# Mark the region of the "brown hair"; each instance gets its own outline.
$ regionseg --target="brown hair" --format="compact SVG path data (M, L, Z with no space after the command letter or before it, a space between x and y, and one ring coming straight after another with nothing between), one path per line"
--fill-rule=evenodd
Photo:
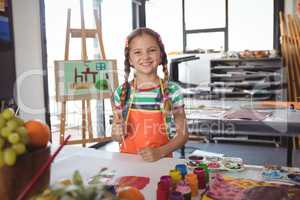
M125 82L122 86L122 91L120 99L122 108L123 108L126 103L126 97L128 90L129 86L128 79L130 72L130 68L131 66L129 60L129 50L130 52L129 46L130 42L136 37L138 36L142 36L144 34L151 36L156 40L161 52L161 63L160 63L163 67L164 78L163 81L163 91L164 89L163 99L164 107L165 111L170 111L171 107L170 101L168 97L169 92L168 91L168 81L169 77L167 65L168 61L166 52L160 36L158 33L153 30L149 28L141 27L143 28L138 28L133 31L127 38L125 47L124 51L125 59L124 63L125 67L124 72L125 70Z

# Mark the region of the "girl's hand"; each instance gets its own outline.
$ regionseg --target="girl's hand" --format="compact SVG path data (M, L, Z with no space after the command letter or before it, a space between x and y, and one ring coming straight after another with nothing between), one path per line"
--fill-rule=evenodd
M139 153L143 159L144 160L149 162L153 162L159 160L162 156L160 151L159 148L154 148L149 147L142 149Z
M112 133L111 135L113 140L114 140L120 143L126 135L125 130L125 126L123 120L120 120L116 119L113 121L112 128Z

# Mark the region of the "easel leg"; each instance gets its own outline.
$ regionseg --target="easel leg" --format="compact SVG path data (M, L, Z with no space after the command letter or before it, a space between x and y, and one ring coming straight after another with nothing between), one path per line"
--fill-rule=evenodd
M89 140L92 140L93 138L92 127L91 112L90 100L87 100L87 116L88 128Z
M84 148L86 145L86 111L85 100L82 100L82 144Z
M64 139L65 128L66 114L66 101L62 101L61 104L61 109L60 122L61 120L60 127L60 144L62 144Z

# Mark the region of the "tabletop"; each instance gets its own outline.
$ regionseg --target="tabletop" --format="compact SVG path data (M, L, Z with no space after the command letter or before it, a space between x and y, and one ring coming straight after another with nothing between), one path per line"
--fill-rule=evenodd
M115 170L116 172L115 179L122 176L145 176L150 178L150 183L142 191L146 200L151 200L156 199L156 188L159 180L162 175L167 175L170 169L174 168L176 164L180 164L185 163L185 160L172 158L164 158L158 161L150 163L143 161L141 157L137 155L132 155L115 152L111 152L87 148L70 146L66 146L55 160L51 167L51 184L63 179L67 179L71 178L74 171L78 169L85 181L86 181L91 177L97 174L100 169L107 166L111 170ZM258 180L262 179L260 174L261 166L253 166L247 165L244 172L228 173L225 174L243 178L250 178ZM198 197L193 199L199 199Z

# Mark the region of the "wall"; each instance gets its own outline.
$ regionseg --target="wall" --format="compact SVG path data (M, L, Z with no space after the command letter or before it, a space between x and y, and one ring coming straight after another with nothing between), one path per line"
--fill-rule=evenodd
M296 14L296 1L298 0L285 0L285 13L288 14Z
M16 87L17 102L20 107L20 114L23 119L39 119L45 122L45 113L43 81L41 42L40 21L40 9L39 0L12 0L13 8L13 18L14 30L15 48L16 74L17 76Z

